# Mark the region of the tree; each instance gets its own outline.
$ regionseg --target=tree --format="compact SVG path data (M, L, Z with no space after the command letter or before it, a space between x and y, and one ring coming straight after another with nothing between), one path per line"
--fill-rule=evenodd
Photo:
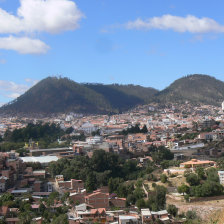
M85 185L87 192L92 192L90 191L96 190L96 186L97 188L96 184L97 180L96 182L96 177L93 172L90 172L88 176L87 177L87 181L86 179Z
M143 199L145 197L145 193L143 189L139 187L137 187L134 191L133 193L136 199L136 200L141 199Z
M119 178L110 178L108 183L109 191L110 193L114 193L117 192L119 187L123 181L123 179Z
M192 220L197 218L197 215L195 211L190 210L186 212L186 218Z
M46 209L45 205L42 203L41 203L39 207L39 211L42 216L43 216L44 213Z
M178 193L185 195L185 194L189 194L189 186L188 186L184 184L180 185L182 186L178 186L177 191L178 189Z
M151 147L150 146L149 151L151 151L151 155L153 159L154 162L160 164L162 161L167 160L172 160L174 158L174 154L168 149L163 146L159 146L158 148L156 147Z
M145 124L141 130L142 133L148 133L148 130L146 125Z
M214 196L221 195L223 192L223 187L220 183L209 181L204 182L202 185L201 185L194 187L193 190L195 196L200 197Z
M55 200L59 200L59 193L57 192L52 192L51 194L50 192L49 198L47 200L47 205L49 206L54 204Z
M100 136L100 129L96 129L98 130L92 132L92 136L96 136L96 135Z
M184 198L186 202L189 202L190 198L191 197L187 194L188 195L184 195Z
M137 206L139 210L143 208L145 208L146 204L144 199L142 198L143 199L138 199L136 203L136 207Z
M67 134L71 134L74 130L74 128L72 127L70 127L66 129L65 133Z
M166 188L164 186L156 185L153 192L150 193L148 203L149 208L154 211L157 211L165 208L166 200Z
M136 199L134 195L133 194L129 194L127 198L126 203L127 206L132 205L134 205L136 201Z
M62 214L58 216L59 217L54 218L52 222L50 223L55 224L68 224L69 222L68 223L68 218L66 214Z
M206 172L207 176L207 180L210 181L218 182L219 184L219 178L218 173L216 169L212 167L212 168L207 169Z
M178 208L174 205L168 205L168 206L167 210L169 214L170 214L174 217L176 217L176 216L178 213Z
M195 186L199 184L199 180L197 175L193 173L190 173L186 178L187 183L191 184L189 185L191 186Z
M63 203L64 202L69 198L70 193L68 192L64 193L64 194L61 199Z
M166 183L168 178L167 177L165 174L161 174L160 177L160 179L162 183Z
M14 200L14 196L10 193L4 193L0 198L0 203L4 205L6 203L10 201L13 201Z
M23 211L25 212L20 212L19 215L19 221L20 219L19 223L24 224L30 224L32 220L33 216L33 215L34 214L29 211Z
M202 167L198 167L196 170L196 174L197 173L199 179L201 180L205 180L206 178L205 172L203 168Z

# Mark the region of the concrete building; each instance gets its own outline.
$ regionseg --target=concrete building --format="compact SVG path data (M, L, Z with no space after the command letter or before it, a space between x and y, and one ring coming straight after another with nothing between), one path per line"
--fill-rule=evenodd
M86 140L87 143L89 144L93 144L93 145L102 143L103 141L103 137L101 136L94 136L92 137L88 137Z
M160 219L162 221L168 221L169 219L169 215L167 211L168 210L163 210L161 211L154 212L152 211L151 213L154 217L156 219Z
M150 223L152 219L152 215L150 210L148 209L141 209L141 211L142 223Z
M222 111L224 111L224 100L222 103Z
M119 218L119 222L117 223L122 224L130 224L128 223L136 224L140 223L138 217L134 215L120 215Z
M205 161L201 160L193 159L191 160L180 164L180 167L185 168L189 168L196 169L198 167L202 167L204 168L209 167L216 166L216 162L212 161L208 161L208 160Z
M224 171L218 171L219 178L220 182L220 184L224 185Z
M86 196L85 199L85 203L86 203L94 207L95 208L109 208L109 194L107 193L97 192L97 191L91 194Z

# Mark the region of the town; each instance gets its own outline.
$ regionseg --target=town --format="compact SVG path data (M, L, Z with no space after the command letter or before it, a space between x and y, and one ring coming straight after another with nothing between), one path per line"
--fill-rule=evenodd
M215 213L224 208L224 103L219 107L206 105L196 106L186 101L185 105L163 105L155 104L140 106L123 114L85 116L81 114L63 114L46 118L2 117L0 127L1 138L0 149L0 164L1 168L0 175L0 209L1 223L34 223L117 223L121 224L130 223L200 223L205 220L215 219ZM211 205L215 201L219 201L219 206ZM37 130L41 130L42 136Z

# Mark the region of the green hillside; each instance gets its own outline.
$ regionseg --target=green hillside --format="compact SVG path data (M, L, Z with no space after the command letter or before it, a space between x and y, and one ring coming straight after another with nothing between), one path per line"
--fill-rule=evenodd
M224 82L207 75L189 75L175 81L167 88L161 91L152 88L148 88L136 85L123 85L113 84L109 85L99 84L93 84L87 83L83 84L77 83L67 78L63 78L49 77L39 82L25 93L12 102L0 108L0 114L18 114L31 115L33 114L48 115L56 113L60 113L73 112L87 114L103 114L118 113L126 111L138 105L141 105L153 102L162 103L184 103L188 101L195 104L202 104L219 105L224 99Z
M89 114L118 113L129 109L137 105L147 103L144 96L143 98L140 94L145 91L147 95L148 99L158 91L151 88L146 88L139 86L102 85L100 84L80 84L66 78L48 77L38 83L22 95L12 102L0 108L0 113L15 114L46 114L70 112Z
M183 103L186 101L197 104L201 104L218 105L224 100L224 82L223 82L212 77L207 75L190 75L179 79L172 83L170 86L163 90L157 93L154 100L158 102L169 103L174 102Z

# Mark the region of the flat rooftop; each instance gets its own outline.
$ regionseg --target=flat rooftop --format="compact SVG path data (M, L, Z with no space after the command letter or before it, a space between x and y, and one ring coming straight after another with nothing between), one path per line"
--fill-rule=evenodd
M21 160L25 163L31 162L32 163L39 163L37 162L42 163L49 163L53 161L57 161L58 159L58 157L56 156L44 156L34 157L30 156L32 157L20 157Z

